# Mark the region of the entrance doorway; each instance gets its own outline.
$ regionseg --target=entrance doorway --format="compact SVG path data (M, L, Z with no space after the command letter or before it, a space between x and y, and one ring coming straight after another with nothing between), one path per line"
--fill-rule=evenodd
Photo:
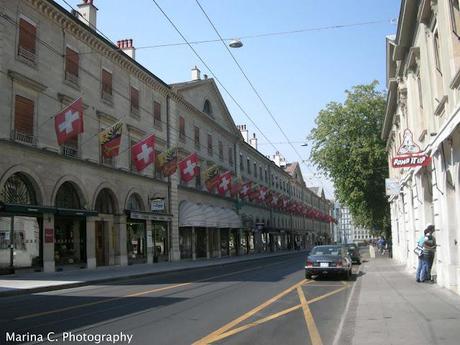
M55 217L55 258L56 266L69 266L86 267L86 224L84 220L69 217Z
M154 221L152 224L153 237L154 253L154 260L161 261L168 261L168 257L169 253L168 248L169 245L168 240L168 223L166 222Z

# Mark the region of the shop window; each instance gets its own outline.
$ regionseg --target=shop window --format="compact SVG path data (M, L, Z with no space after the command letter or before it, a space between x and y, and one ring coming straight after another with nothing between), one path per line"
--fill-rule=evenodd
M70 82L78 85L79 81L79 56L78 52L68 47L66 47L65 62L65 79Z
M96 200L96 211L100 213L107 214L114 214L116 210L115 206L115 202L111 191L105 188L104 187L99 193Z
M15 140L30 144L34 144L34 101L16 94L15 99L15 119L14 123L15 127L14 132L15 137L14 138Z
M161 114L161 104L157 102L154 101L154 126L161 129L162 125Z
M0 201L6 203L28 205L37 205L37 200L34 188L28 178L24 175L20 173L16 173L7 179L0 193Z
M74 185L70 182L65 182L60 186L56 196L55 205L60 208L75 209L82 209L79 195Z
M112 73L106 70L107 69L102 69L102 78L101 76L102 82L102 93L101 95L102 99L108 101L108 102L112 102L113 98L112 93L113 92L112 87Z
M19 34L18 55L24 59L29 62L35 63L36 57L36 25L29 21L24 18L20 18L19 23Z

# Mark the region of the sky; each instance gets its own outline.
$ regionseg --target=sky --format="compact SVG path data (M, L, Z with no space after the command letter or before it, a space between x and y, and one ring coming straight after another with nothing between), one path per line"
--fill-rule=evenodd
M396 32L396 24L390 20L398 17L401 0L198 0L223 38L236 38L266 33L291 31L379 21L380 23L256 38L242 38L243 47L231 51L297 151L291 147L254 92L221 42L197 44L193 46L215 75L275 147L289 161L306 161L301 167L307 186L323 186L328 197L333 198L333 185L309 161L309 146L301 146L315 125L315 119L319 111L332 101L342 102L345 97L344 91L355 85L379 81L381 89L385 89L385 37ZM188 45L147 48L142 47L184 42L152 0L93 0L98 9L97 28L114 43L118 40L132 38L136 48L136 60L167 83L191 80L191 69L196 65L204 74L213 75L194 54ZM214 40L218 37L195 0L155 0L188 41ZM259 142L259 151L266 155L273 155L275 150L222 89L222 94L236 124L246 124L251 134L255 132ZM75 8L83 0L56 0L59 4L70 11L69 5Z

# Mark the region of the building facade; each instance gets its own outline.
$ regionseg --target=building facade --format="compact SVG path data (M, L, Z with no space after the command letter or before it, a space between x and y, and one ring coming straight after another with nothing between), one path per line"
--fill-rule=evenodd
M458 0L419 1L411 0L402 0L396 36L387 37L387 85L388 91L386 112L382 138L387 141L387 146L390 171L390 179L397 183L397 190L393 191L389 199L391 207L391 220L394 258L406 264L408 269L413 270L417 264L417 257L413 252L416 242L428 223L435 224L435 234L438 244L433 271L438 284L460 294L460 247L458 243L460 233L458 213L460 198L459 186L460 132L458 125L460 121L460 91L460 12ZM401 168L393 168L392 160L408 149L409 146L427 157L426 164Z
M206 258L307 247L329 227L330 204L323 197L319 197L306 187L299 168L292 172L275 164L256 149L257 144L247 142L233 120L214 81L200 76L194 68L191 81L168 85L136 61L132 40L124 39L114 44L96 32L97 9L91 0L85 0L79 6L78 13L70 13L55 3L42 0L2 1L0 67L0 116L3 124L0 132L0 266L52 271L73 267L90 268L108 265L127 265L167 260ZM199 173L190 181L184 182L179 171L166 174L163 166L151 164L139 172L135 165L131 147L152 133L155 138L155 151L157 158L166 152L173 152L171 164L197 153ZM81 96L84 110L84 132L59 146L56 139L55 115ZM229 173L236 185L251 182L258 195L254 198L208 189L205 173L215 165L220 173ZM106 158L100 139L102 133L118 124L121 130L119 154Z

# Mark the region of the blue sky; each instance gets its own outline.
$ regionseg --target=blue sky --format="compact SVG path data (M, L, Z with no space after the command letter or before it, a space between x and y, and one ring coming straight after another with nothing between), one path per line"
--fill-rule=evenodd
M243 40L244 47L231 50L292 142L303 141L314 126L314 120L318 112L330 101L344 101L344 91L355 85L377 80L385 88L385 36L396 32L396 25L389 22L391 18L398 18L400 0L200 0L201 4L224 38L266 33L386 20L384 23ZM93 0L98 9L98 29L115 42L120 39L133 38L135 47L184 42L151 0ZM269 116L221 43L216 42L193 45L220 80L264 133L286 157L288 161L300 160ZM191 76L191 69L195 64L205 73L210 74L187 45L136 50L136 59L167 83L189 80ZM156 0L189 41L213 39L218 38L194 0ZM273 154L274 148L267 143L225 93L221 90L229 108L237 124L248 124L250 132L256 132L259 139L259 150L266 154ZM323 184L330 198L333 194L331 184L319 176L313 176L314 169L301 165L308 186ZM294 144L303 159L308 159L309 148ZM74 8L82 0L65 0ZM63 0L57 0L64 8L71 9Z

